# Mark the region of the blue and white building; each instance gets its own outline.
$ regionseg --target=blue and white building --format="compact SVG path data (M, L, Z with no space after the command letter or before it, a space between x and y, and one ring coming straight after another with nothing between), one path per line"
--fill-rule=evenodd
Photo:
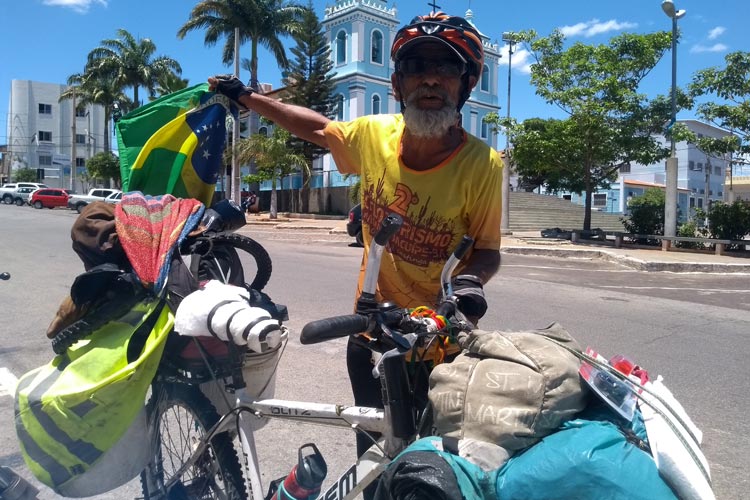
M385 113L389 114L401 112L392 91L390 77L395 68L390 58L390 48L398 29L410 21L398 19L397 9L384 0L336 0L333 5L325 9L322 22L330 46L335 78L335 93L338 104L338 120L349 121L365 115ZM492 147L496 147L497 137L482 120L488 113L499 111L498 96L500 49L498 44L490 41L490 37L482 34L485 53L484 67L481 78L463 109L463 126L465 130L480 138ZM331 187L351 184L353 179L345 179L337 172L334 161L329 154L316 161L310 187ZM294 189L301 187L301 177L297 176L291 183ZM473 12L469 9L463 16L474 25Z

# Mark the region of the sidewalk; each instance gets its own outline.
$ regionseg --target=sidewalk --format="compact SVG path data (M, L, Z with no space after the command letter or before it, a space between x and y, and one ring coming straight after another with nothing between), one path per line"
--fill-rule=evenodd
M728 255L716 255L712 253L683 250L662 251L660 247L648 248L638 247L614 248L611 243L588 241L573 243L568 240L561 240L541 237L539 231L533 232L521 232L503 236L501 252L509 254L548 256L564 258L601 259L641 271L658 272L746 273L750 274L750 257L744 257ZM247 215L248 226L264 227L268 229L293 231L298 230L317 231L329 234L346 235L346 218L342 216L326 216L302 214L279 214L277 219L271 221L267 212L255 215Z

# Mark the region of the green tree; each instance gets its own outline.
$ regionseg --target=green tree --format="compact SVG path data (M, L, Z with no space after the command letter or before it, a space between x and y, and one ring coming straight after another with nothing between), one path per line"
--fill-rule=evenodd
M75 99L77 109L81 110L90 105L99 105L103 107L105 115L103 127L103 148L105 152L110 151L110 123L115 104L130 107L130 100L116 81L115 75L87 65L83 73L74 74L68 77L67 83L69 87L60 94L59 101Z
M27 167L17 169L13 173L13 182L37 182L37 170Z
M178 31L177 35L181 40L192 30L205 29L204 45L213 46L222 37L227 38L222 53L222 63L229 65L234 58L235 28L239 29L240 43L250 42L250 85L258 89L258 45L263 46L271 52L282 69L286 68L288 63L281 37L291 35L297 31L304 8L284 0L202 0L193 7L188 20Z
M720 102L709 101L698 104L696 111L699 117L708 122L731 132L732 133L718 138L706 137L698 138L694 134L687 138L703 150L716 156L721 156L729 154L746 155L750 152L750 52L733 52L724 57L726 64L724 68L713 67L702 70L695 74L689 87L692 98L712 97L718 98Z
M333 66L330 56L330 48L323 29L311 3L310 2L302 17L300 30L292 36L297 45L291 49L294 59L290 64L289 71L283 81L285 88L282 98L284 101L311 109L327 117L333 117L336 105L334 97ZM309 211L309 187L310 177L307 173L312 171L313 161L327 152L327 150L309 142L293 137L291 142L292 148L306 159L307 169L303 169L303 177L300 208L303 213Z
M141 105L139 98L139 88L144 87L148 92L149 96L154 96L156 87L160 78L169 73L181 74L181 67L177 61L167 56L154 56L157 47L150 38L136 38L125 29L117 29L117 39L106 39L102 41L100 46L94 49L89 53L87 66L96 71L114 76L116 84L123 87L133 87L133 102L136 107Z
M256 183L264 181L271 181L272 187L270 213L270 219L277 219L277 181L283 182L284 177L288 176L302 168L306 168L305 158L292 150L288 145L292 135L287 131L279 127L274 127L271 137L260 134L254 134L245 139L241 139L237 144L236 151L238 161L245 164L254 161L256 166L256 173L245 176L242 180L246 183Z
M670 114L669 100L663 97L650 101L638 91L639 84L671 46L671 35L666 32L646 34L625 34L612 38L608 45L586 45L578 42L564 49L564 36L557 31L548 37L535 39L530 44L536 63L531 65L531 81L536 87L536 92L548 103L556 105L568 115L568 119L549 123L544 127L564 135L566 141L556 140L548 134L543 141L550 149L539 152L546 158L558 157L558 168L564 169L557 179L560 185L580 194L585 192L585 210L583 229L590 230L592 195L597 189L606 188L616 178L619 167L632 163L651 164L668 156L668 150L660 145L653 135L662 133ZM536 135L521 134L516 137L517 141L531 137L535 141L542 140ZM514 149L519 148L521 142L514 142Z
M155 95L149 98L152 101L163 96L173 93L186 88L189 86L189 80L181 78L179 75L173 72L168 72L161 75L157 78L157 83L155 89Z
M111 179L114 181L116 187L120 188L122 184L120 170L119 159L114 155L108 152L100 152L87 160L86 165L87 174L88 178L105 181Z

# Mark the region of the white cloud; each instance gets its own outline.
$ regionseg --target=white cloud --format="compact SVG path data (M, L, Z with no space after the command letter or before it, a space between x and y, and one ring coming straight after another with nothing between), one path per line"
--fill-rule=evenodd
M596 18L589 21L578 23L574 25L561 27L560 32L567 37L579 36L590 37L614 31L620 31L637 27L637 23L623 22L619 22L614 19L602 22Z
M713 40L717 38L723 34L726 30L726 28L721 26L718 26L709 31L708 40Z
M59 6L71 9L79 13L87 13L92 4L99 4L106 7L107 5L107 0L43 0L43 4L51 6Z
M690 53L699 53L720 52L724 52L729 48L724 44L718 43L711 46L706 46L699 44L694 45L690 50Z

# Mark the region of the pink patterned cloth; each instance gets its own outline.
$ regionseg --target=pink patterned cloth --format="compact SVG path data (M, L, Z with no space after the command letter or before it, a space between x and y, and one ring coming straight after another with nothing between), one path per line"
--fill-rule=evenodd
M139 192L132 192L123 196L121 203L116 206L115 213L116 230L122 246L137 276L145 287L160 291L164 285L169 272L172 251L200 221L205 207L200 201L193 199L180 199L168 194L157 196L144 195Z

